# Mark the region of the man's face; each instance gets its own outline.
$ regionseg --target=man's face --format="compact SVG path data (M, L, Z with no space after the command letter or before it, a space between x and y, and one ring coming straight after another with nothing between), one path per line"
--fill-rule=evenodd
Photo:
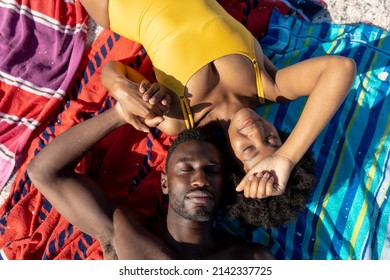
M169 195L169 207L173 212L186 219L201 222L207 221L213 218L215 209L219 202L221 196L223 185L223 167L222 158L217 148L211 143L200 141L188 141L177 146L170 159L168 164L165 184L166 188L163 187L163 191Z

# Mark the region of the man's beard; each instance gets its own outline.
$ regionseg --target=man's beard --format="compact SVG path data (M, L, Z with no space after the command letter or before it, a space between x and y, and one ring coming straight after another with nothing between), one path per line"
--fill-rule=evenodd
M190 212L186 207L185 204L185 199L181 200L175 199L173 202L171 199L172 207L173 211L183 218L193 221L198 222L207 222L213 219L214 218L215 210L215 206L213 210L203 209L205 208L199 208Z
M189 220L197 222L207 222L213 219L214 215L215 214L211 213L205 209L198 209L191 213L187 210L183 201L180 205L176 205L176 207L173 207L174 212L175 212L182 217Z

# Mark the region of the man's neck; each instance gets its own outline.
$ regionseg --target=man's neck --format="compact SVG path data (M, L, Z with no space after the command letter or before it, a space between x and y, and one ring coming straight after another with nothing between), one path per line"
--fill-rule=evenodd
M213 233L213 221L205 222L197 222L188 220L183 218L179 218L175 215L167 215L167 224L164 239L179 256L179 258L186 259L192 259L200 257L217 246L217 241Z

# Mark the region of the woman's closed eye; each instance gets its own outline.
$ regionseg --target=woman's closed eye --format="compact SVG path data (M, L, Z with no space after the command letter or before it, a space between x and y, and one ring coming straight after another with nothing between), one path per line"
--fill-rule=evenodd
M253 146L255 145L250 145L246 147L245 147L242 152L243 154L251 152L255 147Z
M242 152L242 161L249 161L251 160L259 154L259 152L254 145L250 145L246 147L245 147L243 151Z

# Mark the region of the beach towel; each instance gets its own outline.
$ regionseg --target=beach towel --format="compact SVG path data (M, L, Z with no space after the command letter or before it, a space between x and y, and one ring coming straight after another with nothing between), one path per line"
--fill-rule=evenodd
M82 61L80 67L82 71L78 74L74 85L59 106L58 112L39 135L32 140L27 151L27 155L21 166L11 187L11 194L0 209L2 216L0 220L0 255L5 259L102 259L102 251L97 241L71 225L60 215L32 184L26 172L26 168L31 159L57 135L76 124L112 107L115 101L109 96L100 83L100 72L103 60L119 60L134 67L151 79L153 73L151 63L140 45L124 39L106 30L95 42ZM88 174L91 178L95 179L105 192L110 201L130 203L143 214L150 215L161 210L158 206L163 205L160 184L160 176L167 148L170 144L170 138L153 131L147 135L136 130L131 125L125 125L113 132L96 145L77 167L77 171Z
M225 9L230 14L237 20L243 24L252 33L255 38L260 39L265 36L268 28L268 24L273 10L277 10L281 13L287 15L295 15L302 19L302 20L309 21L322 11L326 10L326 3L321 0L309 0L305 1L299 0L217 0Z
M294 17L286 17L274 11L271 19L267 35L261 42L265 54L280 68L311 57L329 54L335 54L353 58L357 66L357 75L350 93L327 127L311 147L316 161L315 171L318 181L307 205L307 209L301 214L296 222L274 230L253 229L233 223L225 223L225 227L250 240L266 244L279 259L390 259L390 235L389 224L390 207L389 196L390 174L390 117L390 33L378 28L367 25L342 25L304 22ZM257 112L276 125L278 129L290 132L296 122L306 99L302 99L286 104L275 104L258 107Z
M13 171L17 169L22 157L28 140L34 130L46 121L64 97L79 65L84 49L87 28L86 21L86 14L79 2L51 0L47 1L29 0L0 0L0 140L0 192L8 181Z
M132 42L106 30L94 41L90 49L86 49L82 57L76 57L79 62L78 69L68 74L73 77L72 82L62 88L62 97L48 98L39 105L31 105L31 95L19 90L17 84L15 91L9 94L10 100L19 91L21 103L29 108L25 111L40 109L40 118L30 133L29 140L22 145L23 155L12 180L8 179L10 194L0 208L0 258L5 259L102 259L101 247L95 239L82 232L66 221L36 189L26 173L26 168L31 159L54 138L70 127L113 106L115 101L100 84L101 67L106 61L117 60L131 66L139 71L150 80L154 80L153 67L144 49L139 44ZM145 215L158 215L163 212L166 204L160 190L160 174L164 167L166 152L173 139L155 130L147 134L137 131L129 125L125 125L108 136L96 145L77 167L77 171L86 174L96 180L111 201L130 203ZM247 17L256 14L250 21L256 26L256 20L263 21L268 18L263 26L256 31L261 36L266 33L271 9L269 3L273 2L275 8L283 14L297 14L293 8L286 6L285 1L238 1L233 0L224 2L225 9L231 4L230 9L244 24L248 23ZM77 2L56 0L60 3L77 6ZM64 42L58 42L58 46L69 46ZM31 29L30 33L34 32L35 25L30 23ZM85 40L85 33L81 34L79 40ZM10 141L17 141L19 136L14 139L10 136ZM44 85L48 84L52 80L48 78ZM69 65L62 68L70 70ZM29 3L40 3L31 0ZM56 15L62 19L61 13ZM68 63L75 59L71 57ZM41 76L47 76L44 71ZM10 64L9 69L14 67ZM6 175L1 173L2 178Z

